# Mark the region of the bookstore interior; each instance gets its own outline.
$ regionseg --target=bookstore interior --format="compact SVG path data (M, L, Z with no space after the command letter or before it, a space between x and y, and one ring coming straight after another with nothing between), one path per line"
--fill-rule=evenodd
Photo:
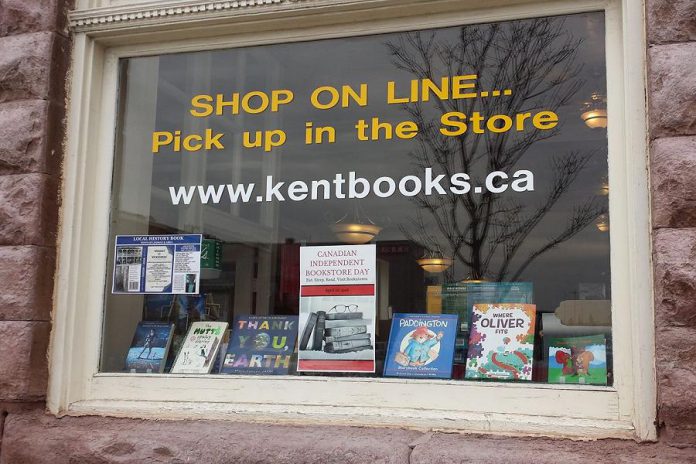
M119 95L100 371L146 374L354 376L593 385L612 385L610 242L604 12L593 12L483 24L127 58L119 61Z

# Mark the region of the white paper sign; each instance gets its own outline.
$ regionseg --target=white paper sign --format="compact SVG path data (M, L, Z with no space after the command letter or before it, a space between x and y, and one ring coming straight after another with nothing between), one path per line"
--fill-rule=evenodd
M300 247L300 309L298 333L298 371L351 372L375 372L375 366L376 270L376 245L339 245L339 246Z
M198 294L200 282L200 258L202 234L186 234L184 235L170 235L116 236L113 280L112 293L135 294Z

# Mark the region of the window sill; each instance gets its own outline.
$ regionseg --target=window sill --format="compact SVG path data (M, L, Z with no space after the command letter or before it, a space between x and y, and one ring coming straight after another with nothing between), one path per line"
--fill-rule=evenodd
M422 379L274 376L193 375L105 373L92 376L87 399L72 403L59 415L103 415L134 418L174 420L222 420L272 423L333 424L379 426L395 426L417 429L445 430L453 432L493 432L511 435L563 436L583 439L614 438L633 438L635 431L629 418L619 416L618 393L612 387L480 382Z

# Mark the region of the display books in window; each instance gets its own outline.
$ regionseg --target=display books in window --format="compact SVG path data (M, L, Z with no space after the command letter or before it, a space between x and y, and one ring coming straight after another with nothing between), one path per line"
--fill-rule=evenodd
M452 365L457 328L457 315L437 314L397 314L393 316L384 370L384 376L406 377L450 378L452 373Z
M510 303L500 303L498 304L475 304L472 311L467 360L465 378L472 379L531 380L534 342L536 311L535 305Z
M288 373L296 341L298 316L237 316L234 321L231 335L221 372L227 374L251 374L282 375Z
M128 351L126 359L126 369L131 372L146 373L163 373L169 349L171 343L174 325L169 323L153 322L140 322L136 328L131 345Z
M582 384L607 385L607 345L605 335L595 335L593 336L557 338L553 338L548 341L549 350L548 355L548 383Z
M215 322L203 321L201 322L194 322L190 327L172 368L171 373L187 373L206 374L210 373L228 325L228 322Z
M454 363L459 364L465 364L467 356L468 340L468 334L471 322L471 314L474 304L493 303L516 303L533 304L533 284L529 282L484 282L472 281L446 284L442 286L442 313L459 314L459 330L457 342L455 346L455 354Z
M442 302L442 313L459 314L460 332L465 332L470 329L472 305L487 303L520 303L529 304L533 303L533 284L529 282L457 282L443 285L441 294Z

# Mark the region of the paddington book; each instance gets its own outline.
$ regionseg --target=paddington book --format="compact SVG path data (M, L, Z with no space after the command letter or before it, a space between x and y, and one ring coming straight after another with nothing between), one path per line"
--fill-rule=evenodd
M475 304L472 311L466 367L465 378L472 379L522 380L527 381L532 380L532 370L536 312L536 306L530 304L508 303L496 304Z
M404 314L398 313L393 315L383 376L398 377L431 378L451 378L455 343L458 325L458 316L454 314Z
M548 341L549 350L548 355L548 382L553 383L607 385L607 345L605 335L600 335L577 337L553 338Z
M237 316L234 321L231 335L221 370L222 374L275 375L287 375L291 363L291 358L295 350L298 316Z
M173 324L160 322L140 322L136 328L132 342L127 354L126 361L126 368L129 372L146 373L163 373L168 352L171 343L174 326Z
M228 322L221 322L202 321L192 323L180 349L170 373L184 373L207 374L211 372L213 366L228 325Z

